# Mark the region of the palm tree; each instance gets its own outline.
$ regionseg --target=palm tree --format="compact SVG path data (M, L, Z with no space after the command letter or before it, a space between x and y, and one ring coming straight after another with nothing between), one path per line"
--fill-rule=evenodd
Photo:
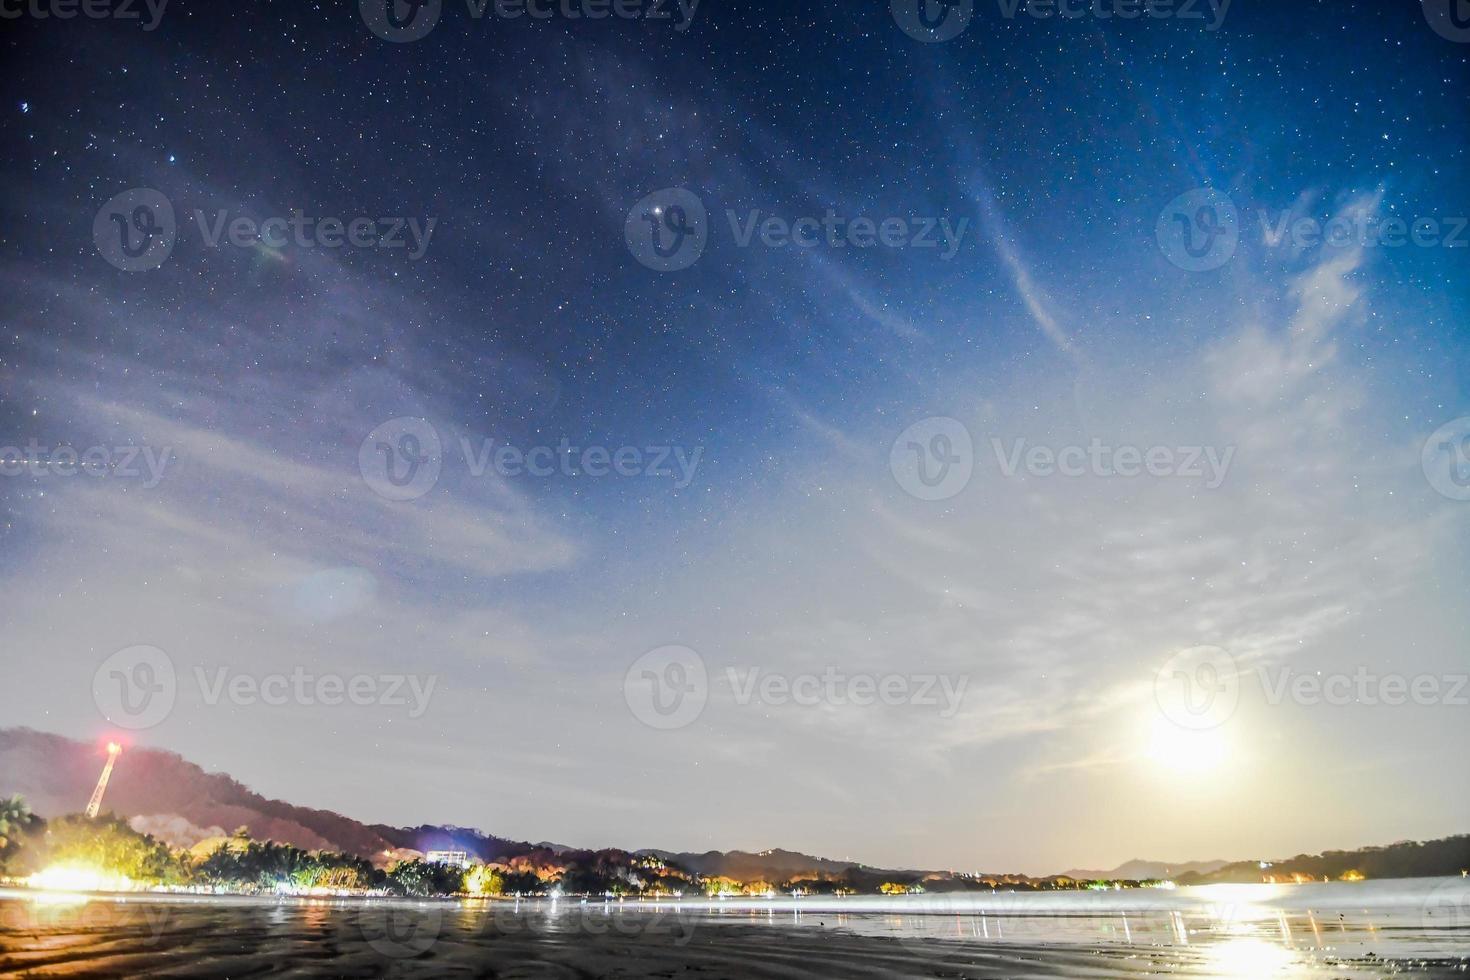
M8 850L12 843L12 838L31 824L34 818L29 806L21 796L13 795L8 799L0 800L0 851Z

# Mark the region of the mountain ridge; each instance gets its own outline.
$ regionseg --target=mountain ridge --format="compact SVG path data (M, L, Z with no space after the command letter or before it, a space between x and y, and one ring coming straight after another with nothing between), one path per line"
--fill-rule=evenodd
M1063 877L1077 881L1174 879L1181 884L1261 880L1262 875L1322 877L1356 873L1375 877L1470 872L1470 835L1272 860L1169 862L1132 859L1109 871L1072 870L1060 875L983 874L962 875L947 871L884 868L781 849L683 852L665 849L577 848L546 841L534 843L500 837L475 828L429 824L407 827L365 823L335 812L266 798L225 773L210 773L169 749L129 748L110 783L103 807L174 848L186 848L244 827L252 838L293 845L301 849L350 853L384 866L434 850L460 850L483 863L499 863L518 871L555 872L610 856L657 858L706 877L724 877L746 882L845 879L874 887L886 880L912 883L933 890L1051 882ZM25 728L0 728L0 797L19 794L45 819L84 810L104 756L95 744Z
M359 855L380 864L433 850L462 850L480 861L544 867L564 863L568 857L599 852L545 841L535 843L506 839L475 828L428 824L406 827L364 823L330 810L311 808L263 797L227 774L209 772L169 750L136 746L128 750L110 782L103 807L176 846L186 847L244 826L253 838L269 839L306 849L339 851ZM0 796L22 795L39 816L52 817L84 809L103 757L94 744L27 728L0 728ZM783 880L801 875L835 874L852 868L877 873L867 866L784 850L681 852L652 848L629 852L676 861L703 874L766 880ZM918 869L902 869L908 875L930 874Z

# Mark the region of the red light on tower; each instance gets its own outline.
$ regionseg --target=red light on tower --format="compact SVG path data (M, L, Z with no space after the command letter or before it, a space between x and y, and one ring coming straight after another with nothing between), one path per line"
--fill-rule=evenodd
M118 742L110 741L107 745L108 757L85 812L88 819L95 819L97 815L116 760L123 747Z

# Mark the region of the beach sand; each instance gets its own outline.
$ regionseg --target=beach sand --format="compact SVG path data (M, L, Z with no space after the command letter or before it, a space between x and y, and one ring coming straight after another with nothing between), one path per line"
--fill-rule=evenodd
M1398 976L1467 978L1467 960L1452 956L1388 958L1353 942L1348 952L1321 945L1304 950L1254 935L1192 937L1186 942L1044 942L1031 939L1047 930L1035 922L1023 941L983 941L939 938L921 931L882 935L883 921L866 917L853 929L850 916L806 916L800 925L741 917L634 910L521 908L503 905L305 900L22 900L0 898L0 977L291 977L698 978L1008 978L1211 977L1250 980L1279 977L1360 980Z

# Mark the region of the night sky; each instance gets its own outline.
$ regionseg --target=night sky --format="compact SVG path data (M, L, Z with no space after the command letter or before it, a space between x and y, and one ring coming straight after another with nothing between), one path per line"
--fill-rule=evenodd
M885 2L707 0L666 20L474 17L452 0L425 38L394 44L370 31L356 3L172 1L158 20L7 17L3 28L0 446L168 450L162 478L7 467L0 477L0 587L3 591L1 721L92 740L120 728L270 795L380 823L460 823L521 840L688 850L785 847L881 865L1044 872L1148 859L1265 857L1466 831L1468 706L1272 703L1259 671L1452 677L1465 669L1470 506L1420 461L1429 434L1470 414L1470 228L1451 234L1470 209L1470 44L1411 0L1234 0L1222 18L1039 19L984 0L956 38L909 36ZM197 677L240 674L433 675L432 699L418 716L396 704L212 703ZM727 672L966 678L960 706L741 703ZM1005 473L1003 445L1233 448L1224 478ZM1177 650L1225 649L1240 672L1238 707L1205 732L1161 728L1155 676ZM218 215L262 221L294 212L387 228L402 217L409 247L208 241ZM650 723L636 704L640 656L670 644L695 650L710 679L702 712L677 728ZM130 727L98 697L109 657L142 644L165 651L176 673L176 700L156 723ZM110 201L136 188L156 191L176 212L173 250L138 272L109 261ZM476 471L460 446L639 448L639 475ZM1271 232L1285 212L1323 220L1435 219L1451 246L1276 241ZM902 244L740 242L750 215L821 219L903 219ZM1193 260L1168 239L1180 194L1235 206L1234 253ZM966 485L926 493L896 461L916 423L919 446L961 430L973 439ZM438 437L437 478L398 495L370 473L380 445L408 450L403 434ZM684 269L661 270L636 241L680 224L704 244ZM954 249L913 244L925 223L959 232Z

